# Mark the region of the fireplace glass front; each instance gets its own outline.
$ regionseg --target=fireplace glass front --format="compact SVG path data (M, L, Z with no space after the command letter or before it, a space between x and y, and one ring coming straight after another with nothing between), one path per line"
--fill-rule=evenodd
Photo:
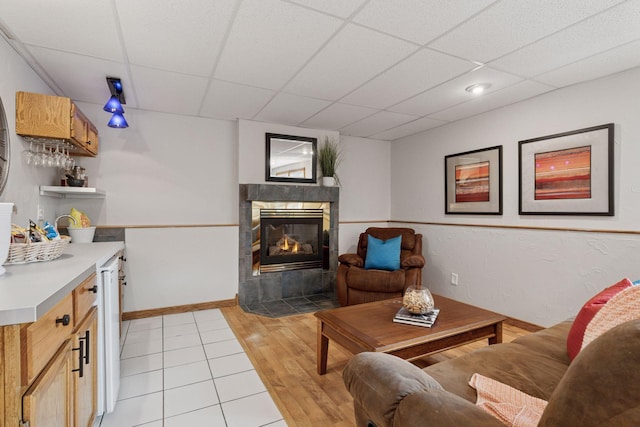
M323 255L322 241L323 231L323 209L260 209L260 272L269 272L322 267Z

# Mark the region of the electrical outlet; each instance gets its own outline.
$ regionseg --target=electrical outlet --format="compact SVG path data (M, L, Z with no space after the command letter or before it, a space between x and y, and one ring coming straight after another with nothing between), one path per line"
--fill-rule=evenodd
M451 273L451 285L457 286L458 284L458 274L456 273Z
M37 207L37 215L36 220L41 221L39 220L44 220L44 210L39 204Z

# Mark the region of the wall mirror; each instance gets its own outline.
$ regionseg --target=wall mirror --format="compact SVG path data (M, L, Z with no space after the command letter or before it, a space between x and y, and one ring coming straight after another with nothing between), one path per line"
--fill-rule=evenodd
M268 181L285 182L306 183L316 183L316 164L317 138L303 137L270 133L266 133L266 160L265 169L266 173L265 180Z

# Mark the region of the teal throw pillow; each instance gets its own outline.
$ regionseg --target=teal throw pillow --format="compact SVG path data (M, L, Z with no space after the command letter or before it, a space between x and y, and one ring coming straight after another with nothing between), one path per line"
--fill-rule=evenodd
M401 235L384 241L368 235L367 250L364 269L371 269L388 270L392 271L400 269L400 265Z

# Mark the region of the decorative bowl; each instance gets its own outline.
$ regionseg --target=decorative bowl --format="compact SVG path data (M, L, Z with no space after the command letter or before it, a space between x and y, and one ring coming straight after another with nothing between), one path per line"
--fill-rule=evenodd
M70 177L67 177L67 185L73 187L83 187L84 185L85 180L83 179L74 178Z
M414 286L409 286L405 291L403 298L403 307L412 314L425 314L433 310L434 306L434 302L433 297L427 288L417 288Z

